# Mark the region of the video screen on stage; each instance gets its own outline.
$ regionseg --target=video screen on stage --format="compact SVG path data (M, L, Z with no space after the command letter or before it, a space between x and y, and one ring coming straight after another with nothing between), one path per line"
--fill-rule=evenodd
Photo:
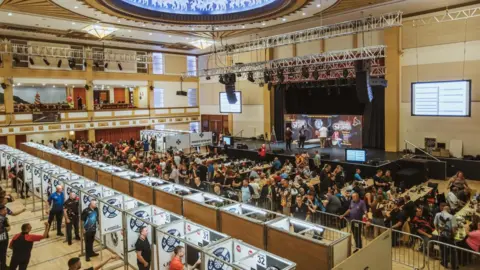
M362 148L362 133L363 117L360 115L310 115L288 114L285 117L286 127L291 127L293 134L293 140L299 140L300 129L304 131L306 138L306 145L318 146L321 142L321 138L325 138L324 143L325 147L333 147L340 148L345 147L352 148Z
M366 162L366 150L362 149L345 149L345 160L348 162Z
M470 116L471 80L463 80L461 81L422 82L412 83L412 116L449 116L466 117Z
M236 98L236 103L232 104L229 103L226 92L220 92L219 98L220 112L221 113L241 113L242 111L242 101L241 96L242 98L241 92L237 91L235 92Z

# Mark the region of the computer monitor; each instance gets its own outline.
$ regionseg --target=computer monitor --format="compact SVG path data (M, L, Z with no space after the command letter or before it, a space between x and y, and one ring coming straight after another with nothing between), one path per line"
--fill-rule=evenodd
M227 136L223 136L223 140L225 144L225 145L232 146L234 145L234 142L233 137Z
M440 149L446 149L446 143L443 143L437 142L437 148Z
M366 150L364 149L345 149L345 158L347 162L366 162Z

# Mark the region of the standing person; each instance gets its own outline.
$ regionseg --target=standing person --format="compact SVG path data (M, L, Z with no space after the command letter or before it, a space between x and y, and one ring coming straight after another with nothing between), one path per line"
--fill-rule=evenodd
M450 214L450 207L446 205L443 208L442 212L436 214L434 221L434 225L439 235L439 241L451 245L455 245L454 241L454 237L457 229L457 225L456 218ZM448 264L450 261L452 269L457 269L457 256L456 251L447 245L440 246L441 260L441 265L446 268L448 268Z
M179 172L177 168L177 165L173 164L172 165L172 170L169 176L169 180L174 183L179 184Z
M85 242L85 249L86 261L90 261L90 257L94 257L100 255L94 252L93 247L97 226L99 215L97 207L97 202L94 198L90 202L89 207L83 210L81 217L83 224L83 228L85 232L84 236Z
M76 257L69 259L68 264L69 269L67 270L81 270L82 266L81 265L81 261L79 257ZM105 260L100 263L99 265L90 267L84 270L100 270L104 266L111 260L117 260L118 258L118 256L116 255L112 255L112 256Z
M285 132L286 151L291 151L291 146L293 133L289 127L288 126Z
M242 203L251 203L252 201L252 197L254 193L252 186L250 186L248 181L249 180L245 179L243 180L243 184L241 188L241 194Z
M183 262L184 254L185 256L185 251L183 246L176 246L174 249L174 255L171 260L169 266L169 270L183 270L185 269L182 260ZM188 269L195 269L199 266L201 262L200 257L195 264L190 268Z
M153 152L156 152L156 139L154 135L151 140L151 148Z
M290 214L291 207L292 203L292 199L291 188L289 182L285 179L284 178L281 182L281 186L278 191L280 199L280 206L281 204L283 214L289 216Z
M320 137L320 142L321 148L324 148L325 146L326 141L328 133L328 128L324 126L323 126L319 129Z
M360 222L351 222L351 229L353 233L357 249L362 249L362 238L361 240L362 233L362 229L363 225L361 222L365 213L367 212L366 206L363 200L360 200L359 193L352 193L352 200L350 204L349 208L342 216L341 214L341 218L348 216L351 221L355 220Z
M147 237L148 233L148 231L147 227L141 227L139 231L140 231L140 234L138 239L137 240L135 245L137 261L137 265L139 270L148 270L150 269L151 257L151 247Z
M321 156L318 150L316 150L315 153L313 160L315 168L316 173L318 174L320 172L321 168L320 169L321 163Z
M76 193L72 191L69 195L69 198L65 201L64 206L64 214L65 218L66 228L67 239L68 245L72 245L72 227L74 228L75 238L76 240L80 240L79 231L79 204L78 199Z
M53 193L49 196L48 201L49 206L50 204L49 216L48 218L49 230L54 218L56 219L57 231L57 236L64 236L64 235L61 230L62 221L63 215L63 208L65 200L62 186L58 185L57 187L56 185L56 192Z
M0 205L0 270L5 270L7 269L6 264L6 259L8 244L9 240L8 233L10 230L10 225L6 216L7 214L7 209L5 205L1 204Z
M83 101L81 97L79 96L77 96L77 108L78 110L82 110L83 108Z
M302 197L300 196L296 196L296 204L291 206L291 216L304 221L307 220L307 215L309 211L308 205L304 203ZM295 226L294 224L294 232L298 232L302 230L302 226Z
M10 243L9 248L13 250L10 265L10 270L26 270L29 263L34 242L38 242L47 237L49 224L45 221L45 227L43 235L30 234L32 227L29 223L23 224L21 227L21 233L15 235Z
M305 129L303 125L299 132L299 143L298 147L300 148L304 148L305 143L306 139Z

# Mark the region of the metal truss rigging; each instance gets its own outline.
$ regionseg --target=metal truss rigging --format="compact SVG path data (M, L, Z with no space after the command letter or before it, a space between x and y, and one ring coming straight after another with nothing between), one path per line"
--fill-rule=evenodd
M386 55L386 46L371 46L346 50L323 52L325 53L273 60L245 64L213 69L200 70L193 72L182 73L182 77L200 77L213 76L231 73L262 72L266 70L271 70L286 69L304 66L314 66L329 65L348 62L353 62L359 60L364 60L384 58Z
M452 21L463 20L480 16L480 7L476 7L476 8L467 9L458 11L452 11L446 10L445 14L441 15L415 19L412 19L413 26L417 26L428 25L434 23L439 23Z
M123 53L112 51L107 49L103 51L95 51L90 48L78 49L66 47L60 47L40 45L32 45L11 43L8 41L2 41L0 44L0 54L11 54L19 56L31 56L72 59L81 60L105 61L114 62L125 62L148 63L152 63L152 58L151 54L138 54L134 52L130 53Z
M212 53L224 53L233 54L252 51L305 42L355 34L359 33L379 30L402 25L402 12L400 11L384 14L377 17L369 17L359 20L348 21L330 25L316 27L307 29L258 39L241 43L226 45L221 47Z

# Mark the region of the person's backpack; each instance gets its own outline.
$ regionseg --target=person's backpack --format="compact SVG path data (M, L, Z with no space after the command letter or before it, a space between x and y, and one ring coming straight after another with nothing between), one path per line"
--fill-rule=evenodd
M440 232L439 236L440 235L442 237L449 238L447 239L453 238L453 233L452 222L450 217L444 217L441 213L439 216L439 221L438 225Z

